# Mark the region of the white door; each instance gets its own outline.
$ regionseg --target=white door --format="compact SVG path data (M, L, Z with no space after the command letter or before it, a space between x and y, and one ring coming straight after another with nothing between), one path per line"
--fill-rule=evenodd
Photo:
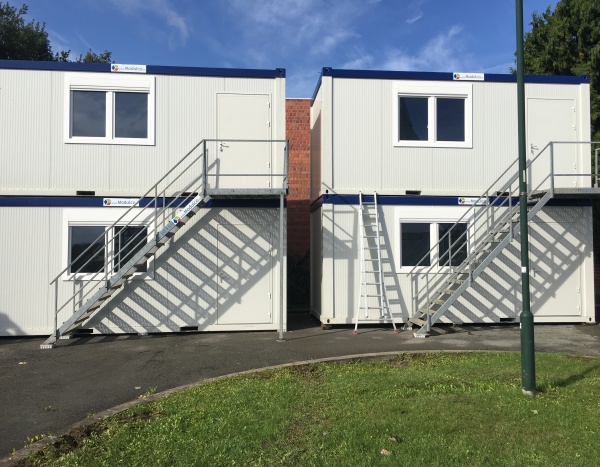
M217 324L237 325L273 323L272 310L272 226L260 225L228 224L218 224L217 279L218 283L217 310Z
M266 174L271 174L271 144L263 141L271 140L271 108L269 95L263 94L217 94L217 143L209 149L208 166L208 188L217 189L227 189L270 188L271 177Z
M550 141L577 141L576 126L575 102L571 99L546 99L528 98L527 103L527 141L528 159L532 159L545 148ZM554 174L559 175L554 177L555 188L571 188L579 186L583 181L578 177L565 175L577 173L577 163L580 146L572 144L555 144L553 150L553 158ZM550 171L550 148L546 148L543 153L531 167L528 176L528 186L530 190L546 190L551 186L548 178Z
M581 227L577 222L531 222L529 226L530 238L530 283L531 305L532 312L536 318L568 317L581 315L581 274L584 257L583 244L577 239L582 237L576 234Z

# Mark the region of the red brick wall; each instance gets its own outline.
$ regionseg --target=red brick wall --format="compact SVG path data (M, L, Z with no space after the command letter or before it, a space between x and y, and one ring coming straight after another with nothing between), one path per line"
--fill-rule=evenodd
M310 243L309 234L310 214L310 124L310 99L286 99L286 131L289 142L289 194L287 198L287 225L288 255L304 256L309 253Z

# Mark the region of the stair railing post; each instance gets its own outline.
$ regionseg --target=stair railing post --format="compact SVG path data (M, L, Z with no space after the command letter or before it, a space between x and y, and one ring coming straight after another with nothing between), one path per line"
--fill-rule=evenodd
M430 303L429 284L429 273L427 273L425 274L426 282L426 313L429 318L430 310Z
M413 310L411 316L417 315L416 314L418 310L418 274L413 273L412 282L413 282L413 286L412 290L413 300L412 299L413 305Z
M207 154L206 145L206 140L204 140L203 143L201 162L202 165L201 170L202 195L204 199L206 195L206 163L207 157L206 152Z
M159 234L157 225L158 221L157 216L158 218L158 185L155 185L154 190L154 231L155 241L158 241L158 234Z
M471 243L472 245L471 236L471 230L469 227L467 230L467 252L468 256L469 276L469 283L473 282L472 281L472 275L473 273L472 268L472 264Z
M430 332L431 328L431 319L430 310L431 312L430 306L429 283L429 273L427 273L426 276L426 291L427 289L426 296L427 301L426 312L426 332Z
M598 188L598 151L600 151L600 149L596 149L594 152L594 154L596 162L596 170L595 175L596 173L595 181L596 179L596 183L595 187Z
M56 279L55 282L55 302L54 323L54 332L56 340L58 340L59 336L58 331L58 324L57 326L58 318L58 279Z
M509 187L509 193L508 191L509 197L509 216L508 216L510 224L510 228L509 229L511 242L514 238L514 233L512 223L513 214L512 207L513 209L512 202L512 184L510 184Z
M550 192L553 197L554 194L554 142L550 142Z

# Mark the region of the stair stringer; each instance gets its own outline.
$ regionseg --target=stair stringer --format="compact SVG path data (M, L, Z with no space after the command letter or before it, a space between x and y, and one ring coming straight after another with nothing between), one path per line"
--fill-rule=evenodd
M520 221L513 222L514 214L496 231L491 233L492 237L501 232L507 224L511 224L510 230L504 231L502 237L494 249L490 251L476 268L469 275L468 268L468 262L462 264L467 270L458 271L450 275L447 280L442 282L432 294L434 298L427 303L425 310L420 310L411 317L402 328L406 330L412 330L412 324L420 325L420 329L413 333L414 337L427 337L431 325L438 321L458 299L488 267L492 262L510 243L515 236L519 234L520 228ZM528 210L527 222L531 221L553 196L552 192L548 191ZM473 258L484 252L484 247L480 247L469 254L469 258ZM435 304L434 300L439 301L444 295L448 295L436 310L431 310L431 306ZM447 289L457 282L461 282L452 293L446 293ZM469 276L461 281L458 276ZM483 241L481 245L488 242ZM512 228L512 235L509 234Z
M137 253L115 274L101 287L40 346L41 350L53 348L57 340L75 332L93 317L105 309L104 305L110 301L123 287L127 281L135 272L138 267L143 264L152 256L169 244L168 240L174 237L177 232L209 202L211 196L198 197L189 203L197 203L185 216L173 218L157 235L155 239L149 242ZM182 245L176 242L172 244L176 249Z

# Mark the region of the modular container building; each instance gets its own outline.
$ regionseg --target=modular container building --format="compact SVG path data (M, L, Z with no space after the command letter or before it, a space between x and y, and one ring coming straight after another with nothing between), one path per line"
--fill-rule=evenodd
M51 335L46 346L52 346L56 339L80 333L143 333L189 330L285 330L285 220L284 198L287 192L287 144L285 140L285 71L166 67L158 66L0 61L0 219L0 236L2 291L0 295L0 335Z
M516 76L473 73L434 73L323 69L311 104L311 311L324 325L358 323L371 320L419 327L423 335L435 321L454 323L489 323L518 321L521 308L518 213L518 124ZM591 174L591 155L596 147L590 143L589 77L527 76L525 81L528 164L527 168L532 309L536 322L594 322L594 311L591 197L599 193Z

